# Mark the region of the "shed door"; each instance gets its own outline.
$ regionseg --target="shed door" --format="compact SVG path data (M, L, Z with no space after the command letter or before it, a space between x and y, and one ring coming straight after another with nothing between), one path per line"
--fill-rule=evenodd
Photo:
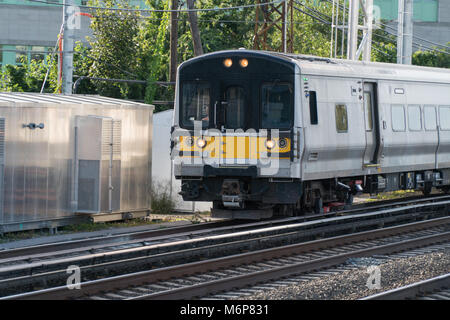
M366 147L364 155L364 165L377 164L378 162L379 138L379 125L377 120L378 118L378 109L376 97L376 89L375 84L371 83L364 83L363 99L365 119L365 125Z

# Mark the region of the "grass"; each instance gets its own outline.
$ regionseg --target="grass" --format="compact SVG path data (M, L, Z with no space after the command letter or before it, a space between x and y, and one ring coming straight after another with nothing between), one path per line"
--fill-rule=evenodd
M418 191L412 190L400 190L396 191L379 193L373 198L368 198L367 201L376 201L385 200L398 199L406 197L410 197L416 195L421 194L423 193Z
M89 222L58 227L57 230L57 235L66 234L84 232L90 232L103 230L117 228L123 228L147 225L157 224L159 222L152 221L148 219L143 218L134 219L125 221L120 221L91 223ZM6 233L0 236L0 243L4 243L14 241L30 239L34 238L54 235L47 229L40 229L34 230L21 231Z
M151 206L153 214L165 214L165 215L174 213L175 208L175 203L171 197L170 188L170 182L168 183L161 183L153 184L151 190Z

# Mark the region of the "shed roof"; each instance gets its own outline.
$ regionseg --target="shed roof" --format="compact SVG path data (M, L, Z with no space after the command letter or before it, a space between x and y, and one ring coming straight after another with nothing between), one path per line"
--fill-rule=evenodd
M38 104L57 104L61 105L66 104L76 104L83 105L81 104L98 105L114 105L121 106L125 105L129 106L140 107L154 108L154 106L147 104L135 102L128 100L117 99L95 95L84 95L76 94L72 95L31 93L13 92L0 92L0 104L4 103L11 104L21 104L25 103Z

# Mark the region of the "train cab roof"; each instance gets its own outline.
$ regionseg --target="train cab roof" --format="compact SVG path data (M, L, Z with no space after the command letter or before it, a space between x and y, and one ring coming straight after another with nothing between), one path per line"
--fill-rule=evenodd
M335 77L357 78L361 79L407 81L441 83L450 84L450 69L388 63L356 61L341 59L336 59L305 55L241 49L236 50L227 50L210 53L188 60L179 67L199 60L230 55L237 55L241 54L247 56L264 57L270 60L278 60L284 64L289 62L298 66L301 74L306 75L311 75Z

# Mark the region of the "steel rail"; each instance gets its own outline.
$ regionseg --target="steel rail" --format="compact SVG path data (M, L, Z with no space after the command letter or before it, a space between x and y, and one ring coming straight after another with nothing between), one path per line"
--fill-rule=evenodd
M44 244L11 249L0 250L0 260L22 256L46 253L55 253L56 251L81 248L84 246L88 246L104 244L114 244L120 241L146 239L150 237L155 237L164 236L207 229L211 228L215 228L233 225L237 225L238 223L230 221L223 221L219 222L211 222L181 226L169 227L162 229L138 231L107 236L108 237L101 236L92 238L64 241Z
M450 288L450 273L439 276L433 278L418 282L394 289L383 292L376 294L360 299L361 300L394 300L413 299L420 295L425 293L430 292L444 288Z
M88 264L79 265L85 282L96 278L100 275L109 276L118 275L124 273L138 272L149 267L164 267L164 265L176 265L195 261L204 257L215 258L221 256L234 254L245 251L253 251L307 241L313 235L322 235L348 229L356 223L352 222L345 224L331 225L323 227L316 227L300 231L299 230L268 235L261 238L240 239L229 242L213 244L209 243L205 246L197 244L193 246L192 240L184 240L192 245L175 250L151 253L136 257L117 257L113 259L106 257L116 253L106 253L105 260L101 254L94 255L94 259ZM24 274L21 270L21 275L0 280L0 291L4 290L2 296L10 295L19 294L20 288L27 288L30 292L34 287L51 286L56 287L61 285L67 280L67 272L65 268L53 271L46 269L38 270L31 269ZM378 226L379 219L358 222L358 227L364 227L368 224ZM77 258L65 258L66 265L72 265L77 263ZM385 223L394 217L388 217L382 221ZM339 217L338 220L347 219L351 217ZM55 265L61 267L61 261Z
M405 211L412 211L414 215L421 215L415 211L430 207L443 206L447 209L450 204L450 201L445 201L429 204L418 204L405 208L395 208L368 214L362 214L323 219L316 221L286 225L274 226L259 230L242 231L231 234L216 235L169 243L163 243L138 247L122 249L107 252L91 253L79 256L73 256L58 258L48 261L30 262L30 263L8 266L0 268L0 274L5 275L13 274L17 275L31 274L35 275L39 273L48 272L64 265L75 264L86 266L90 261L94 261L99 265L103 260L110 261L114 259L120 263L120 258L125 262L125 256L133 257L142 256L145 258L158 250L172 246L184 246L196 244L195 249L199 248L206 245L211 241L218 243L228 242L246 238L252 240L251 238L283 233L286 235L290 232L308 231L308 228L314 227L315 229L319 230L320 225L337 230L346 230L350 227L354 228L378 224L381 215L383 223L393 219L404 218L402 215ZM378 216L378 220L373 218ZM4 283L5 278L0 283ZM325 232L329 230L320 230Z
M363 249L333 256L299 263L238 276L230 278L217 280L199 284L192 286L188 286L150 294L145 294L138 297L133 297L126 300L146 300L191 299L200 296L205 296L225 290L241 288L263 282L266 282L301 273L308 272L324 268L329 268L343 263L350 258L363 257L378 254L389 254L400 251L433 244L437 242L446 241L450 241L450 231L442 234L427 236L401 242L379 246L367 249Z
M138 231L107 236L57 242L11 249L4 249L0 248L0 263L5 262L1 260L21 257L25 260L42 257L43 254L50 253L53 255L59 251L63 251L60 253L73 253L76 251L84 251L101 248L103 245L107 246L132 244L136 240L147 239L151 237L159 237L182 234L189 232L193 232L208 231L208 229L223 228L229 227L231 232L232 230L259 227L266 225L275 225L289 222L302 221L300 222L312 221L335 216L353 214L366 210L381 210L389 207L409 204L414 203L432 202L450 199L450 196L437 195L429 197L410 197L401 199L401 201L394 199L358 204L349 209L331 212L321 215L310 215L298 217L283 218L266 221L261 221L252 223L235 221L229 221L211 222L194 225L170 227L164 229L152 230ZM74 252L68 251L75 248Z
M238 265L253 263L260 261L272 259L318 250L328 249L339 246L382 238L449 224L450 216L426 221L418 222L371 231L366 231L348 235L318 240L269 249L259 250L255 252L237 254L230 256L157 269L81 283L81 290L69 290L64 286L28 293L4 297L0 299L57 299L80 298L87 295L93 295L102 291L123 289L135 285L141 285L145 283L152 283L172 278L202 273L211 270L216 270ZM354 251L354 255L346 254L336 258L333 263L341 261L359 254L364 255L370 252L366 250ZM425 242L425 238L409 240L403 247L406 250L410 244L418 245ZM373 254L383 254L387 248L393 248L394 245L385 245L372 250ZM439 240L435 235L427 237L430 244ZM448 231L445 235L447 241L450 237L450 233ZM399 250L402 246L398 244L395 248ZM320 264L323 268L327 265ZM313 267L319 265L309 265Z

